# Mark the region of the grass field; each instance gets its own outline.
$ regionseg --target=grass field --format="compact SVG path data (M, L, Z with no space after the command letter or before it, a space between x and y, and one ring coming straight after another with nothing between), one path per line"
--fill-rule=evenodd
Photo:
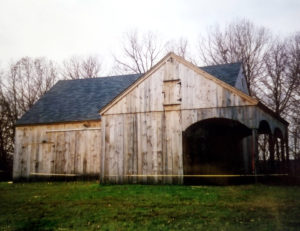
M194 230L300 230L300 187L284 186L251 185L237 186L176 186L170 185L162 186L140 185L112 185L102 186L95 182L18 183L10 184L2 182L0 186L0 230Z

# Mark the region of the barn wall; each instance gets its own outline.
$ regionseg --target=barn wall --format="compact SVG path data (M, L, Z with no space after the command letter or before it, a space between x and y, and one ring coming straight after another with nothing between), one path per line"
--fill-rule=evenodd
M14 179L25 178L59 176L72 176L76 175L93 176L99 176L100 166L101 137L100 122L71 123L50 125L28 126L16 127L16 138L14 159L13 174Z
M101 181L113 183L124 183L128 182L133 183L141 182L146 183L181 183L182 179L177 175L182 175L183 171L182 162L182 141L181 122L181 113L178 111L172 111L168 112L159 112L127 114L110 115L102 117L102 128L105 134L104 140L102 161L103 165L101 173Z
M225 118L238 121L252 129L258 129L260 120L269 120L268 114L265 114L254 106L243 106L239 107L186 110L175 110L159 112L119 114L108 115L102 116L102 127L105 143L102 148L103 157L102 164L101 181L112 183L182 183L183 168L182 151L182 133L191 125L202 120L213 118ZM249 161L251 148L247 142L245 143L244 158L248 164ZM269 123L277 127L281 124L273 119Z
M283 125L243 97L210 79L209 79L183 64L173 59L167 61L158 69L143 81L139 83L118 101L114 102L102 115L102 154L101 181L112 183L183 183L182 134L190 125L202 120L212 118L224 118L236 120L250 128L257 129L261 120L271 121L272 126L283 126ZM244 155L250 155L248 150Z

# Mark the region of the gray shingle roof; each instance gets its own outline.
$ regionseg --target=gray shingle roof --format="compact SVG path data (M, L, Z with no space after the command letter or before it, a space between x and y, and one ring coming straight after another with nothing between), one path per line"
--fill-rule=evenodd
M73 80L62 80L58 82L42 97L35 103L31 109L27 112L17 121L16 125L44 124L62 122L68 122L94 120L100 119L99 110L101 109L137 80L142 74L134 74L132 75L127 75L107 77ZM240 69L241 63L235 63L233 64L229 64L200 67L205 71L225 82L233 86L234 86Z
M95 120L100 119L99 110L102 108L112 100L119 94L127 88L141 76L140 74L136 74L132 75L116 76L111 77L69 80L62 80L57 82L44 96L40 98L36 104L17 121L17 125L37 124L41 124L59 122L76 121Z
M216 65L201 67L199 68L205 71L223 81L231 85L231 86L235 86L236 81L242 64L241 62L237 62L237 63L226 64Z

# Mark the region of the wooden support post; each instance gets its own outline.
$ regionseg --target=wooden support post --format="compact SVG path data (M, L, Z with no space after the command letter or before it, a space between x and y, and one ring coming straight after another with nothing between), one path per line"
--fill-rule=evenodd
M257 151L257 146L258 148L257 141L257 129L253 128L255 129L252 129L252 148L251 157L252 173L254 175L256 175L256 167Z
M105 183L106 179L107 176L105 175L106 167L106 149L107 141L108 137L106 137L106 119L104 116L101 118L102 122L101 127L102 125L101 134L101 148L100 163L101 167L100 168L100 183Z
M285 151L284 144L285 142L283 138L284 137L280 138L280 150L281 148L280 152L281 156L281 161L284 162L285 160Z
M288 129L286 129L286 133L285 142L286 153L284 154L286 154L285 158L286 156L285 161L286 159L285 164L286 172L284 173L290 173L289 157L289 149L288 134Z
M244 174L250 174L251 169L250 165L251 161L250 162L251 154L251 150L248 149L252 146L251 145L252 141L251 136L247 136L249 137L244 137L242 141L243 149L243 154L244 166L244 170L245 168Z
M269 173L273 173L274 167L274 137L271 132L269 135L269 144L270 160L270 166L269 171L270 169Z
M281 136L280 142L280 146L281 152L280 150L281 158L281 162L280 160L281 164L279 165L281 165L280 170L281 173L285 173L285 147L284 149L285 143L285 139L282 137Z
M275 133L274 138L275 154L276 159L275 164L276 162L275 167L275 173L280 173L280 165L279 167L280 161L280 150L278 140L278 135L277 137Z

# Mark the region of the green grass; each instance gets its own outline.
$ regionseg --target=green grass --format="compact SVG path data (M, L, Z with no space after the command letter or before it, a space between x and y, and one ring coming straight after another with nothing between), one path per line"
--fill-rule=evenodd
M257 185L233 186L178 186L168 185L164 186L138 185L118 185L102 186L94 182L63 182L45 183L18 183L14 184L0 183L0 230L194 230L300 230L300 187L292 187Z

